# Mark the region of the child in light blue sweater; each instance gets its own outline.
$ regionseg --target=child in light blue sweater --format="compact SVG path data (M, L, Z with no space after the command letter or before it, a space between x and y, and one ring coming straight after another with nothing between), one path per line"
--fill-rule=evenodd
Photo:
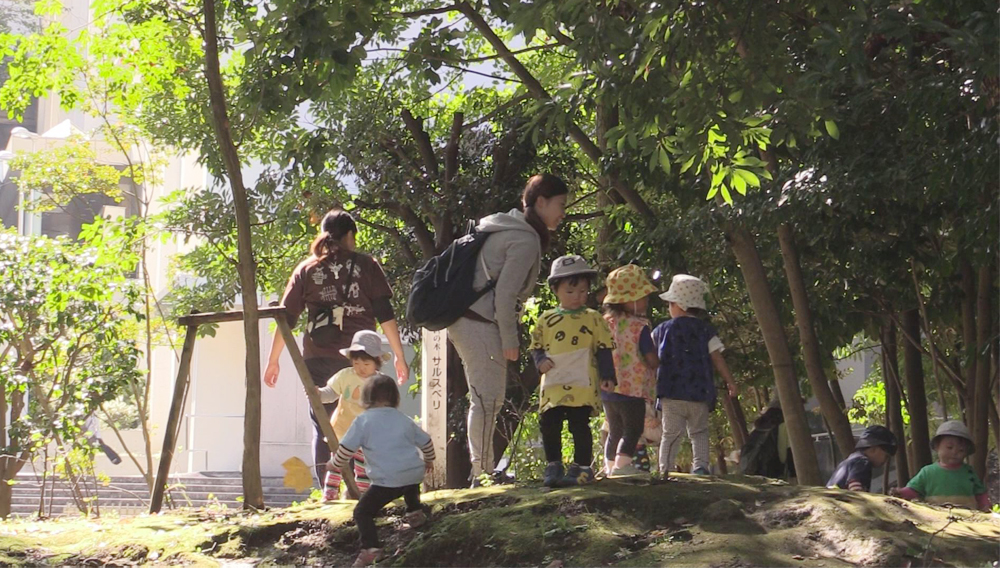
M430 436L418 427L415 422L398 410L400 397L395 381L386 375L378 374L366 381L362 391L362 403L366 410L356 418L341 441L333 461L333 469L338 472L360 448L366 457L365 467L372 484L358 502L353 515L360 533L362 550L353 566L366 566L379 560L381 553L374 517L387 504L401 496L405 499L407 513L404 520L413 528L426 523L426 516L420 504L420 485L426 472L431 470L435 454Z

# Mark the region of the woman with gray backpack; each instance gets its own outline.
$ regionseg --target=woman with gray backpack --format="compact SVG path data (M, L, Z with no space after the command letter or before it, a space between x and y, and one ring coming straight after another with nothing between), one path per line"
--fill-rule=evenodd
M489 289L446 329L462 360L468 382L470 397L467 434L472 467L471 477L473 486L477 485L480 474L493 472L493 438L497 416L504 402L507 380L508 361L515 361L519 358L518 302L528 299L536 285L543 251L549 247L549 232L556 229L565 215L568 187L559 177L549 174L540 174L529 178L522 196L523 212L517 209L484 217L477 225L476 232L488 234L477 255L473 284L475 290Z

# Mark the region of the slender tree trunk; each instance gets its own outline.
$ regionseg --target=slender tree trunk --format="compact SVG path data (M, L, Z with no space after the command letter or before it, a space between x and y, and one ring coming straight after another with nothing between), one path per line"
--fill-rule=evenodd
M931 453L928 420L927 400L921 353L918 348L909 341L904 341L904 366L907 386L910 435L913 447L912 471L918 471L923 467L932 463L933 459ZM910 336L919 339L921 334L920 317L918 310L914 309L902 313L902 325Z
M746 283L755 315L763 335L775 378L775 383L787 428L799 483L806 485L819 485L823 484L820 473L813 443L786 335L780 319L780 314L774 301L764 268L758 253L753 235L744 227L731 224L726 228L727 236Z
M990 389L991 377L990 370L990 335L992 328L992 312L991 301L993 293L992 264L988 263L979 269L976 322L977 332L976 353L977 357L974 405L972 431L977 450L971 461L974 469L981 479L985 478L989 436L989 408L992 397Z
M838 407L844 412L846 412L847 406L846 402L840 382L838 378L831 376L829 382L829 386L832 394L837 403Z
M902 420L902 408L898 377L899 378L896 327L887 317L887 321L883 327L882 340L883 380L885 390L887 425L897 439L898 447L895 457L897 476L897 487L903 487L910 479L907 457L907 448L905 432Z
M965 392L958 393L965 411L965 422L970 428L974 428L975 418L974 398L977 372L977 357L975 353L978 342L975 318L976 306L976 278L973 268L967 260L963 260L960 267L962 278L962 290L963 294L961 306L962 318L962 337L965 371L964 375L965 383Z
M598 262L604 265L610 265L613 261L613 252L610 245L615 233L615 228L609 216L606 215L598 220L596 251ZM596 119L597 140L599 147L603 150L607 148L606 132L619 124L618 108L610 105L602 105L597 108ZM611 187L611 181L608 176L602 175L600 179L601 187L597 197L598 208L602 211L607 211L615 203L608 191L614 191Z
M463 365L455 347L449 341L448 348L448 395L447 460L446 483L448 488L467 488L469 484L469 477L471 473L471 459L469 453L465 425L468 412L468 386ZM460 431L455 431L457 426Z
M841 454L845 456L853 452L855 442L849 420L835 399L822 365L822 357L813 322L805 280L801 268L792 228L786 224L781 224L778 229L779 242L784 263L784 267L792 297L796 323L799 333L802 352L808 377L822 413L832 432Z
M204 0L205 73L209 92L213 127L233 193L238 237L238 269L244 313L243 319L246 348L245 370L246 374L246 393L244 423L242 476L244 495L244 509L259 509L265 507L260 474L261 365L255 263L252 246L250 208L247 192L243 182L240 159L231 134L224 87L220 70L215 7L215 0Z
M742 449L746 442L749 436L747 423L737 398L731 397L726 393L720 393L724 409L728 419L735 444L738 449Z

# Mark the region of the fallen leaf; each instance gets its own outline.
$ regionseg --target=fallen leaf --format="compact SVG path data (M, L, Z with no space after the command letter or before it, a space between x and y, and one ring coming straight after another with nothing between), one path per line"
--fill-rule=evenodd
M298 457L293 457L286 460L281 466L286 470L283 482L285 487L293 488L297 492L302 492L312 487L313 481L313 473L309 467Z
M800 555L794 555L796 556L791 557L796 560L802 560L806 559L802 556Z

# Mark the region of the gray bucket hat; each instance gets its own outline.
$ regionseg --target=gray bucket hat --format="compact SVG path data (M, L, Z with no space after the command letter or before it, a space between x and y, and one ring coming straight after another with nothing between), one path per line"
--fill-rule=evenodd
M352 340L352 344L348 347L340 350L340 353L346 357L350 357L351 352L363 352L376 359L381 359L386 362L391 358L391 354L383 349L383 339L378 333L368 330L362 330L355 333Z
M968 452L970 455L975 453L975 445L971 434L968 428L962 421L954 420L949 420L940 425L931 441L931 446L936 447L941 437L946 436L951 436L961 438L967 441L968 445Z
M597 274L597 270L591 268L581 256L577 255L566 255L557 258L552 262L549 276L547 280L551 282L556 279L574 276L593 276Z

